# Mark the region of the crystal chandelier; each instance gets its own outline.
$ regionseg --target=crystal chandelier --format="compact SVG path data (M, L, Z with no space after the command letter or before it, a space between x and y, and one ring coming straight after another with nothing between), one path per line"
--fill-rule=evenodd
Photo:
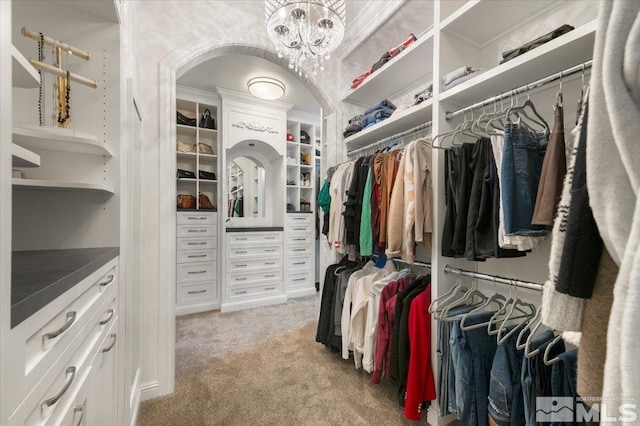
M330 52L336 49L343 40L345 28L345 0L312 0L308 1L292 0L265 0L265 13L268 36L276 48L280 58L286 57L289 61L289 68L301 75L308 72L307 61L312 63L311 74L316 75L318 70L323 71L323 61L330 59Z

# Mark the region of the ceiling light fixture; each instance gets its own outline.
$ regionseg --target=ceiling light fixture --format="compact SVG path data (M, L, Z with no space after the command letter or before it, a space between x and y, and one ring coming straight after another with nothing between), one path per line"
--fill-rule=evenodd
M265 0L265 14L268 35L275 47L280 58L286 57L289 61L289 67L301 76L303 72L307 76L306 60L313 62L311 73L315 76L319 70L324 71L323 61L330 59L330 53L338 47L344 38L345 26L345 0Z
M268 100L275 100L284 96L285 92L285 85L281 82L273 78L265 77L257 77L249 80L247 84L249 93L258 98Z

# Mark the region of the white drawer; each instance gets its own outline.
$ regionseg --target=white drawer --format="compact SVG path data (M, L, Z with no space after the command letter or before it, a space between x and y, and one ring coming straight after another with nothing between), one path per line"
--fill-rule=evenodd
M309 225L294 225L286 227L287 235L293 235L291 234L300 235L311 235L312 231L312 227Z
M286 218L285 223L288 225L296 225L305 224L309 225L312 223L312 219L313 215L311 214L286 214Z
M300 246L288 246L286 249L286 255L287 257L292 256L298 256L309 255L313 253L312 246L310 245L302 245Z
M287 281L287 288L289 289L303 287L308 287L316 284L312 280L312 276L310 271L303 272L293 273L289 274Z
M212 238L178 238L176 250L207 250L212 249L217 247L216 239Z
M203 262L207 262L216 261L217 254L215 250L189 250L185 251L179 250L181 251L177 251L177 263L186 263Z
M251 286L240 286L226 289L226 301L232 301L256 298L267 296L276 293L282 293L282 283L265 283Z
M286 243L288 246L293 245L307 245L311 244L313 240L311 235L299 235L293 234L291 235L287 235L286 239Z
M208 263L180 264L177 265L177 283L187 283L205 281L216 281L216 262L210 262Z
M177 212L177 225L215 225L217 222L217 213L207 212L209 213L197 212Z
M283 274L282 270L275 270L269 271L248 273L228 274L227 277L227 286L233 286L249 284L261 284L267 282L281 282L283 279Z
M117 300L114 294L114 298L106 303L90 317L89 322L80 332L75 335L65 355L56 360L48 371L29 394L11 417L10 424L25 425L61 424L61 420L68 416L68 406L74 402L85 387L91 370L91 361L110 331L117 330L118 317L116 312L113 316L107 315L108 308L117 306Z
M233 273L247 271L265 270L277 268L282 268L282 258L271 258L265 258L238 260L232 260L228 261L227 273Z
M249 258L252 259L266 257L276 257L281 258L283 251L282 245L269 245L271 246L251 247L233 247L227 248L227 259L245 259Z
M207 237L215 237L217 234L217 226L188 225L177 225L177 238L194 237L202 238Z
M282 244L283 238L282 232L258 232L254 233L246 232L241 232L239 233L227 233L227 243L231 246L236 247L240 245L261 245Z
M212 300L216 299L215 282L207 282L209 283L185 284L179 284L177 287L177 305L183 305L189 304L203 300Z
M290 271L310 270L314 269L314 262L312 256L302 256L300 257L292 257L287 259L287 266Z

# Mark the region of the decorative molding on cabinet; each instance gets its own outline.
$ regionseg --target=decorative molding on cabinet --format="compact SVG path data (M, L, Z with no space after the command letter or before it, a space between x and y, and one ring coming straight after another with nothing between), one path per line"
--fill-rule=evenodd
M272 133L278 133L278 131L272 127L263 125L259 123L255 122L248 122L241 121L233 124L232 123L232 127L243 128L254 131Z

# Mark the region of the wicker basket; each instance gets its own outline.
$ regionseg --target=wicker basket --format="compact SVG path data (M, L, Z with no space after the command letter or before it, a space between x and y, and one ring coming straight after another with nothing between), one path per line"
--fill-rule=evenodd
M177 150L178 152L189 153L195 153L196 151L196 145L179 141L177 141Z

